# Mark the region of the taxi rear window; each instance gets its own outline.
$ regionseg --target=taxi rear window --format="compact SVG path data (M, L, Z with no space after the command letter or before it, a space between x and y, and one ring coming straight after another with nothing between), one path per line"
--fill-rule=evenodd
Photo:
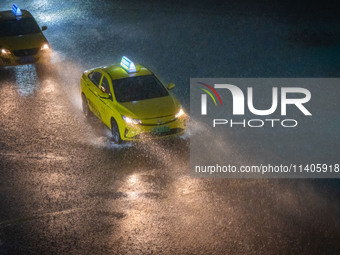
M0 21L0 37L8 36L23 35L29 34L40 33L41 31L38 25L34 19L32 18L24 18L19 20L15 19L7 20Z
M119 102L125 102L138 101L142 100L155 98L162 97L169 95L168 92L158 79L153 75L147 75L143 76L138 76L115 80L113 82L113 87L116 99Z

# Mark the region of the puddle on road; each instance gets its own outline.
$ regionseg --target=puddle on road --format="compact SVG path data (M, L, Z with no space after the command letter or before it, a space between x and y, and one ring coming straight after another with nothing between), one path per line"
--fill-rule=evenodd
M43 153L25 152L21 153L13 152L0 152L0 155L5 157L8 158L23 159L21 158L39 159L43 160L47 159L52 160L57 160L61 161L66 159L65 158L64 156L58 156L52 153Z

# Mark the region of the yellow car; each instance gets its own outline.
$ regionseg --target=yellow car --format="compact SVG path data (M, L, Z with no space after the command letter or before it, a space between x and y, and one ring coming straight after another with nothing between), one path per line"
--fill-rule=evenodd
M128 140L132 141L157 138L183 134L186 126L186 115L180 104L174 96L169 91L175 86L172 82L165 87L155 74L148 69L141 65L136 65L124 56L120 64L96 68L84 72L81 78L81 94L83 111L86 117L92 113L98 117L111 131L113 140L118 144L123 140Z
M50 55L49 44L42 32L48 28L44 25L41 30L36 21L30 13L25 10L20 10L14 3L12 11L4 11L0 12L0 66L14 66L35 63L45 64L50 62Z

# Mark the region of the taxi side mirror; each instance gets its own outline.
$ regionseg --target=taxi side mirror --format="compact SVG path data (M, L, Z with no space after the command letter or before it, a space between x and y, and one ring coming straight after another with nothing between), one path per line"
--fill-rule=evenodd
M100 94L99 92L99 97L103 99L110 99L112 95L110 94L112 93L105 93L101 92Z
M175 84L174 83L170 83L167 85L167 89L170 90L174 88L175 86Z
M42 29L40 30L44 31L47 30L47 26L42 26Z
M104 99L108 99L111 98L112 94L111 93L107 93L104 87L102 86L100 87L101 93L99 93L99 97Z

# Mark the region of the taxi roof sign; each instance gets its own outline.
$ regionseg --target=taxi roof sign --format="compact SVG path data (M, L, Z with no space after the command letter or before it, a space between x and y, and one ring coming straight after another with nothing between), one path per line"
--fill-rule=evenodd
M135 72L137 71L134 63L126 57L124 55L121 60L120 66L124 69L129 73Z
M13 11L14 15L18 16L22 16L22 13L20 8L15 4L13 4L12 9L12 13Z

